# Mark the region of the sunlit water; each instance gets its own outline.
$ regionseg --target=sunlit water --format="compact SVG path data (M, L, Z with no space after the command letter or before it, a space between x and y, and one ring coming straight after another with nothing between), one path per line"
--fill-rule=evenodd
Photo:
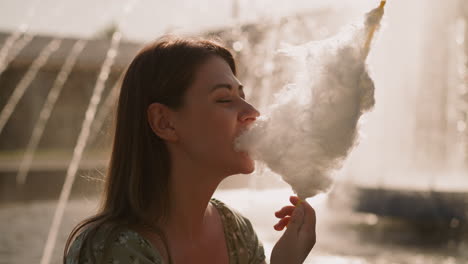
M405 228L403 224L393 221L391 225L373 215L356 213L348 210L334 210L327 208L327 195L321 195L312 199L308 200L316 209L318 218L317 233L317 244L307 259L305 263L336 264L392 264L396 263L409 264L445 264L468 263L468 248L466 243L449 241L441 243L430 243L423 240L413 232ZM2 231L0 238L0 264L37 263L41 256L43 247L56 205L56 201L36 201L32 202L8 204L0 206L0 224ZM249 189L221 190L216 192L214 196L240 212L251 220L260 239L264 243L267 259L270 254L272 247L282 233L272 229L277 220L272 213L288 203L288 197L292 194L289 188L282 189L259 190ZM78 221L91 214L97 206L97 201L94 197L90 199L72 200L67 207L54 252L52 263L60 263L60 259L66 238L72 228Z
M79 56L86 44L86 40L80 40L75 43L71 51L68 55L64 64L57 76L44 104L39 116L39 120L35 124L31 137L29 141L22 161L18 171L17 180L17 184L24 184L28 173L32 164L33 158L47 123L51 115L51 113L69 75Z

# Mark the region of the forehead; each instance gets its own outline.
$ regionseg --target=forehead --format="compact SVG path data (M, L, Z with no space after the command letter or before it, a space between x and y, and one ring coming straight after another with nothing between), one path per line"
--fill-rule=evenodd
M202 64L198 68L196 72L195 78L194 85L200 84L205 85L215 84L221 82L226 83L241 84L233 73L229 65L225 60L218 56L211 56Z

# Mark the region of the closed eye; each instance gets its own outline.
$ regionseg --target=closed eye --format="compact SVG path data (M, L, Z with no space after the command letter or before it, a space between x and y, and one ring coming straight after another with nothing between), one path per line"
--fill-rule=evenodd
M222 84L218 84L213 87L212 86L211 92L212 92L216 90L224 88L230 90L231 92L233 88L234 87L229 84L228 84L220 83ZM241 98L244 99L245 99L245 95L243 89L244 88L243 85L239 84L238 88L238 92Z
M231 100L217 100L217 102L222 103L228 103L233 101Z

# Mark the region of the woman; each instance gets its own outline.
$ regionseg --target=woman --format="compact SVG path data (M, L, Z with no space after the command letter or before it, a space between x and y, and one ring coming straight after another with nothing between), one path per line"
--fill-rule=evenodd
M106 180L102 206L98 214L80 223L70 234L65 250L64 262L69 264L100 263L266 263L263 248L252 227L250 221L218 200L212 198L212 194L223 179L234 174L254 172L254 163L247 153L235 152L233 140L253 122L260 113L246 101L242 85L236 77L235 62L230 52L215 41L174 37L164 37L142 49L129 66L124 77L118 102L112 155ZM274 229L281 230L288 224L287 229L273 249L270 263L302 263L315 243L315 213L307 202L299 203L298 197L291 197L291 203L298 206L285 206L275 214L280 220Z

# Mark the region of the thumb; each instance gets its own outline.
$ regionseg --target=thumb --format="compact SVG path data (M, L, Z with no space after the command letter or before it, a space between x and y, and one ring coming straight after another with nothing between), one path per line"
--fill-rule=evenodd
M285 235L292 234L297 235L298 231L299 232L304 220L304 206L300 203L294 210L289 222L287 226L287 230L285 231Z

